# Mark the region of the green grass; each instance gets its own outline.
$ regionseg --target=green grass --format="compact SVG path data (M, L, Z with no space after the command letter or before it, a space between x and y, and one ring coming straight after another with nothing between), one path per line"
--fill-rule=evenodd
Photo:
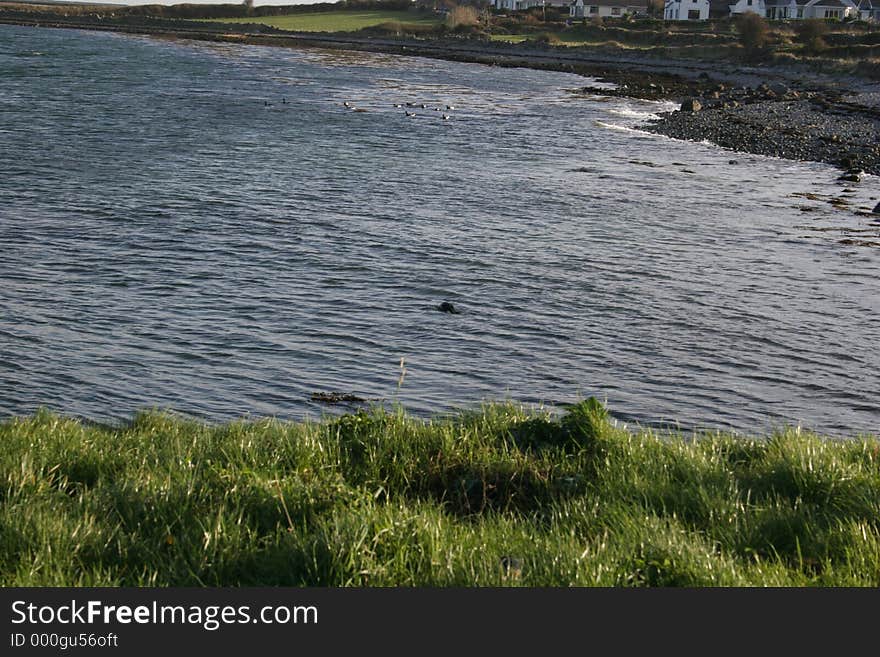
M491 405L447 419L417 420L400 411L373 410L313 423L288 423L266 420L212 426L160 413L142 413L124 428L91 426L46 412L0 424L0 586L120 585L203 586L274 585L305 586L580 586L880 586L880 444L874 437L832 441L791 429L760 440L719 435L693 436L661 435L617 427L596 400L586 400L558 419L510 405Z
M308 32L346 32L355 31L387 23L396 23L422 25L437 25L440 21L436 16L404 11L387 11L373 10L371 11L346 11L303 13L279 16L273 16L223 19L213 22L236 23L259 23L285 30Z
M576 48L597 48L632 51L646 51L657 50L655 46L636 43L629 43L597 38L585 38L581 33L547 31L518 34L489 34L489 41L504 42L515 44L529 42L543 42L553 46ZM686 49L678 48L679 54L686 55ZM706 57L705 53L701 51L698 56Z

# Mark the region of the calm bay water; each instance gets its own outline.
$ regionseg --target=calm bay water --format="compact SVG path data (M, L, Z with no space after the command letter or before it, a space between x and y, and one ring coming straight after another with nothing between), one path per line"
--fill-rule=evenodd
M415 413L428 414L496 399L552 404L596 394L625 421L760 432L793 423L836 435L880 431L880 249L840 243L841 239L877 240L878 224L825 202L843 191L832 168L735 154L711 146L673 141L631 130L663 104L570 95L585 79L571 75L375 55L168 42L121 35L0 26L0 417L28 413L40 406L100 420L125 419L138 409L163 406L217 421L242 416L316 417L327 408L309 400L312 391L337 391L401 402ZM873 206L880 192L879 179L867 178L850 197L852 207ZM412 119L394 104L427 103ZM444 299L463 311L455 316L433 309ZM400 359L405 357L406 377L397 390Z

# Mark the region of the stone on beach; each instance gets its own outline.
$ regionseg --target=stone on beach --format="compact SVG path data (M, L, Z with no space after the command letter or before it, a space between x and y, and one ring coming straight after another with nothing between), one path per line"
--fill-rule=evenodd
M864 172L860 169L850 169L837 178L839 181L852 182L857 183L861 181L861 176Z

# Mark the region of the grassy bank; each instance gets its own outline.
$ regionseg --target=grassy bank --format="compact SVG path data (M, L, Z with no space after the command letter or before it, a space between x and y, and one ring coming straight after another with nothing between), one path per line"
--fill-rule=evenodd
M697 439L630 432L615 426L599 403L589 400L572 408L560 421L501 404L450 419L421 421L399 412L363 412L317 423L239 422L214 427L161 414L141 414L126 428L95 427L47 413L0 423L0 583L4 585L449 585L604 586L880 585L880 443L875 439L825 440L793 430L760 440L714 435Z
M389 11L373 10L371 11L346 11L303 13L275 16L231 18L223 19L223 23L258 23L284 30L299 32L352 32L385 24L407 25L415 27L439 25L441 21L436 15L406 11Z

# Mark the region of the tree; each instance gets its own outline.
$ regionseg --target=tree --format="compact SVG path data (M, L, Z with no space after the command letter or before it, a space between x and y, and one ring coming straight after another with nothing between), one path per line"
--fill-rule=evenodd
M451 30L462 26L466 27L475 26L479 24L480 15L476 9L470 6L456 6L447 13L446 24Z
M648 14L653 17L657 17L661 18L664 16L665 6L665 0L648 0Z
M805 52L816 53L828 48L824 38L828 31L828 24L823 20L814 18L798 22L796 29L797 40L803 45Z
M765 19L757 14L748 12L738 17L736 24L739 35L739 40L749 56L754 56L762 52L768 45L770 38L770 32L769 27Z

